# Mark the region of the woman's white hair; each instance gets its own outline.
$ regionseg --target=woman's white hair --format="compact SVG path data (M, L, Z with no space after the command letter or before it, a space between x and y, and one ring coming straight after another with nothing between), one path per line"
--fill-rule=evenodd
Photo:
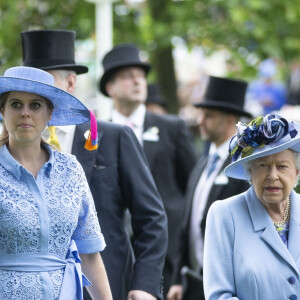
M255 160L255 159L248 161L243 163L243 167L247 174L249 174L249 178L250 176L250 172ZM293 151L295 150L288 149L292 151L294 155L295 163L296 170L298 170L300 174L300 153Z

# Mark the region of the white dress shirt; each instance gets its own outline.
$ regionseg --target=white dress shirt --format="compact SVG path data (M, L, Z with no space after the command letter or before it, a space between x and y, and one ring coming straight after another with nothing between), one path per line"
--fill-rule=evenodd
M229 155L228 150L230 139L229 139L217 148L213 143L210 148L208 161L206 166L199 180L194 193L193 200L190 224L189 241L189 247L190 251L189 255L190 259L190 264L195 271L197 272L203 268L203 249L204 247L203 234L200 226L211 189L218 173ZM207 179L207 169L210 164L210 160L212 156L215 152L219 155L219 159L214 170Z
M146 108L144 104L142 104L128 117L124 116L114 109L112 112L112 122L117 124L129 126L134 132L137 138L141 145L143 144L143 140L142 137L144 129L144 123L146 112Z
M56 134L58 138L59 142L62 152L67 153L71 153L72 149L75 131L76 125L68 125L66 126L56 126Z

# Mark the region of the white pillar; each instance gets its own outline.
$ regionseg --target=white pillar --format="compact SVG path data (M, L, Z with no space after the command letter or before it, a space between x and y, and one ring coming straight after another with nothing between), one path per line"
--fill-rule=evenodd
M91 2L95 3L96 25L96 62L95 60L96 68L96 80L97 86L100 78L103 72L102 63L103 56L113 47L113 6L112 4L114 0L86 0L87 2ZM98 105L96 105L97 109L96 110L97 117L101 119L109 119L112 105L112 100L102 95L98 90L98 86L97 87L97 93L96 100Z
M103 71L101 62L104 55L112 48L113 44L113 25L112 4L113 0L96 0L96 50L97 72L97 79L101 75Z

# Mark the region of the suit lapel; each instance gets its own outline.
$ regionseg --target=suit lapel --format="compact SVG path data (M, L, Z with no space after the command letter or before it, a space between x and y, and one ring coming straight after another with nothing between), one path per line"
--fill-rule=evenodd
M293 257L291 253L282 241L279 235L276 231L272 222L265 208L258 198L257 198L253 187L251 187L245 195L250 215L253 225L254 229L260 236L262 240L266 243L292 267L298 275L300 275L297 266ZM288 242L292 242L292 236L290 236ZM298 235L295 240L299 242L299 235ZM293 229L293 236L297 230ZM299 249L295 252L299 253ZM292 243L292 248L295 246Z
M213 202L214 202L219 199L224 199L220 196L222 195L222 191L225 186L226 185L216 185L213 183L209 194L203 215L203 216L207 216L208 211ZM230 162L230 159L229 156L223 164L216 178L223 172L225 168ZM206 221L206 218L203 218L200 225L202 229L203 234L204 234Z
M88 182L90 182L91 177L94 167L96 159L96 155L100 148L100 144L102 140L103 131L102 130L98 128L98 149L93 151L89 151L84 148L84 147L86 140L84 136L86 131L90 129L90 123L88 122L89 123L85 123L77 125L75 131L72 149L72 154L76 156L77 159L81 164L85 172Z
M187 189L187 200L189 203L189 205L192 205L194 195L197 185L205 167L207 162L207 157L203 158L201 158L193 170L190 176L189 181L189 185Z

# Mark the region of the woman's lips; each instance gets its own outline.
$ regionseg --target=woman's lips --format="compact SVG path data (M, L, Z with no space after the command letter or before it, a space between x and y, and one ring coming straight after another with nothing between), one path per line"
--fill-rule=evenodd
M278 192L282 189L278 187L266 187L265 190L269 191L267 192L273 192L271 193Z
M31 128L32 126L32 125L25 123L23 123L18 126L25 129L27 128Z

